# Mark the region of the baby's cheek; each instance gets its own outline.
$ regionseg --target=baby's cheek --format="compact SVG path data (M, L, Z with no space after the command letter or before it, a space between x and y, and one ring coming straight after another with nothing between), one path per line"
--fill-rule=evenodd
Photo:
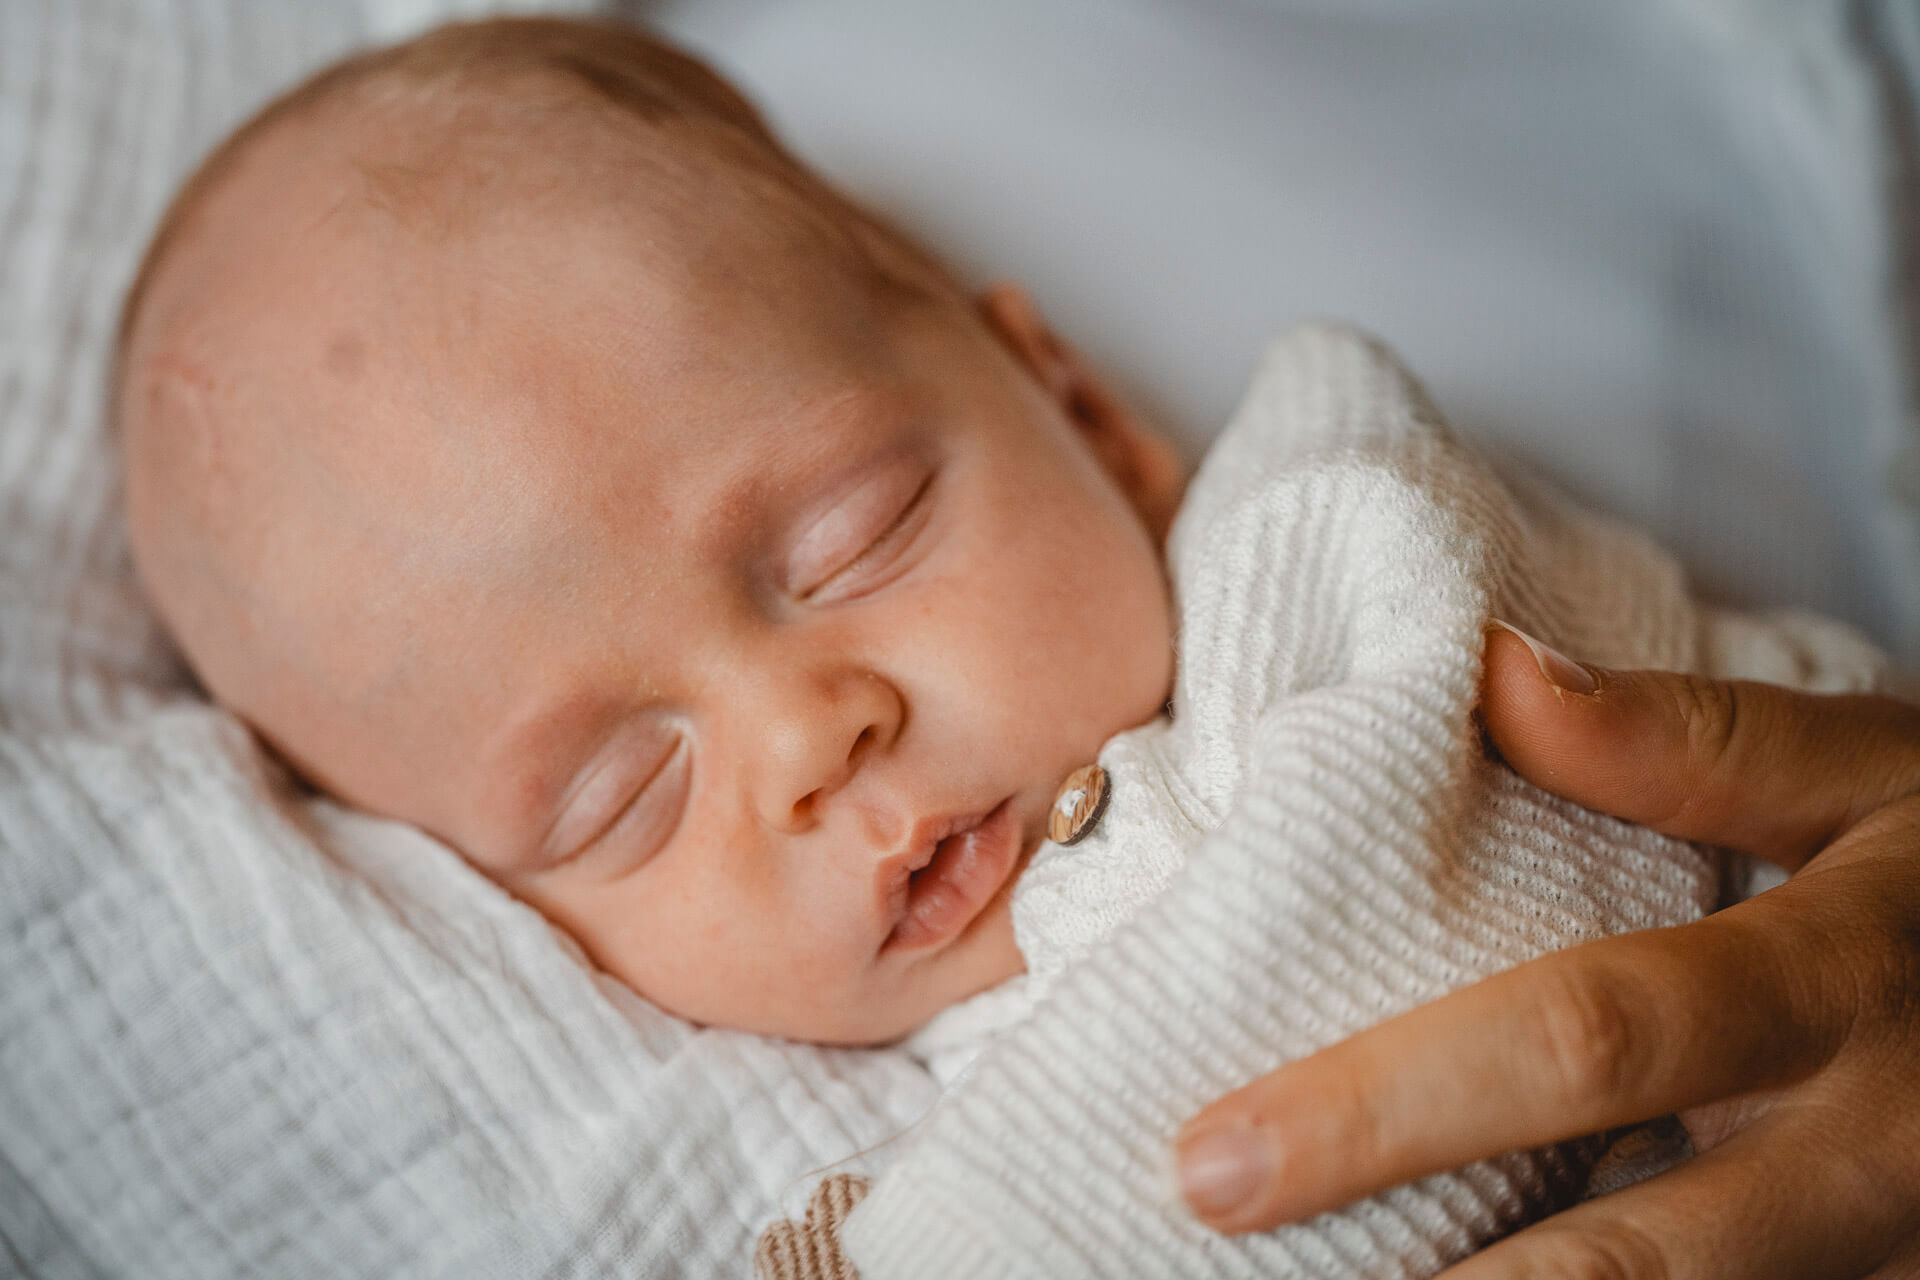
M1169 595L1163 570L1150 546L1131 527L1103 530L1110 540L1096 555L1085 543L1086 530L1077 539L1064 531L1046 558L1038 557L1028 566L1034 603L1024 612L1030 618L1027 655L1028 681L1042 697L1051 695L1059 714L1109 735L1139 722L1163 702L1172 677L1172 628Z
M944 960L942 971L932 976L919 998L936 1000L934 1011L986 990L1025 972L1025 961L1016 944L1011 907L1016 880L1009 880Z
M572 931L602 968L647 999L674 1014L702 1023L730 1023L738 1018L738 995L755 990L754 975L741 964L756 955L751 934L729 912L698 903L694 894L663 900L606 890L580 916Z

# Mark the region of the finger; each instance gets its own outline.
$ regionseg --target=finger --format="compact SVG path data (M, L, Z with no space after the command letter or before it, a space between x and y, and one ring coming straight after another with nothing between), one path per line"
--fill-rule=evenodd
M1844 1039L1852 1005L1804 979L1809 957L1835 945L1808 894L1793 885L1685 927L1626 935L1551 954L1422 1006L1286 1067L1214 1103L1185 1126L1177 1141L1182 1181L1195 1212L1217 1230L1256 1231L1311 1215L1392 1185L1499 1153L1573 1137L1802 1077L1824 1062Z
M1777 1113L1724 1146L1663 1175L1550 1217L1445 1272L1442 1280L1515 1280L1544 1276L1588 1276L1627 1280L1850 1280L1881 1268L1900 1245L1901 1216L1888 1187L1862 1187L1839 1147L1842 1136L1813 1109Z
M1799 694L1773 685L1650 671L1612 671L1579 666L1502 622L1489 629L1481 717L1506 763L1530 781L1580 804L1684 838L1733 847L1794 869L1869 811L1920 789L1920 708L1885 697ZM1586 693L1582 674L1598 683Z

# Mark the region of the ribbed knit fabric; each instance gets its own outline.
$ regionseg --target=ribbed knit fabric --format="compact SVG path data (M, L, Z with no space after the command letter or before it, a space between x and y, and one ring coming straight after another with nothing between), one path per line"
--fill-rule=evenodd
M1109 811L1085 844L1044 850L1015 898L1016 924L1040 1004L986 1048L847 1222L842 1240L865 1280L1013 1277L1427 1276L1579 1191L1592 1143L1485 1161L1271 1233L1230 1239L1203 1229L1176 1204L1169 1175L1170 1140L1180 1124L1211 1099L1353 1032L1544 952L1608 934L1687 921L1712 908L1718 877L1706 852L1577 808L1539 791L1484 756L1472 719L1486 620L1502 616L1578 656L1607 665L1698 669L1826 688L1870 687L1879 658L1850 632L1812 618L1736 619L1693 604L1673 563L1637 535L1550 498L1519 498L1451 437L1419 388L1383 349L1351 331L1316 325L1280 339L1192 487L1169 547L1182 628L1173 718L1116 739L1101 754L1114 782Z

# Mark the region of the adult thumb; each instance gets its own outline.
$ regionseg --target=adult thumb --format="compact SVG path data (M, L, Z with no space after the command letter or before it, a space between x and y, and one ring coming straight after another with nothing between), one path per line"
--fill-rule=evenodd
M1867 813L1920 789L1920 708L1889 698L1863 695L1809 695L1766 684L1648 670L1614 671L1578 663L1504 622L1488 627L1480 716L1493 743L1507 763L1530 782L1578 803L1686 839L1730 847L1796 869Z

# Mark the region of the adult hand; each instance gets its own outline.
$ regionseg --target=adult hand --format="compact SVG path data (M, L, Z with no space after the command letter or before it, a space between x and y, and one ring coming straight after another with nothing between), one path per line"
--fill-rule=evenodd
M1266 1229L1474 1159L1680 1112L1701 1155L1664 1175L1549 1218L1459 1265L1448 1280L1506 1277L1759 1277L1920 1277L1920 709L1882 697L1812 697L1761 684L1584 668L1498 628L1490 633L1481 715L1499 753L1528 780L1577 802L1685 838L1740 849L1793 870L1788 883L1691 925L1610 938L1547 956L1443 998L1290 1065L1217 1102L1188 1123L1177 1142L1188 1198L1203 1220L1229 1233ZM1235 1138L1250 1159L1238 1189L1229 1175Z

